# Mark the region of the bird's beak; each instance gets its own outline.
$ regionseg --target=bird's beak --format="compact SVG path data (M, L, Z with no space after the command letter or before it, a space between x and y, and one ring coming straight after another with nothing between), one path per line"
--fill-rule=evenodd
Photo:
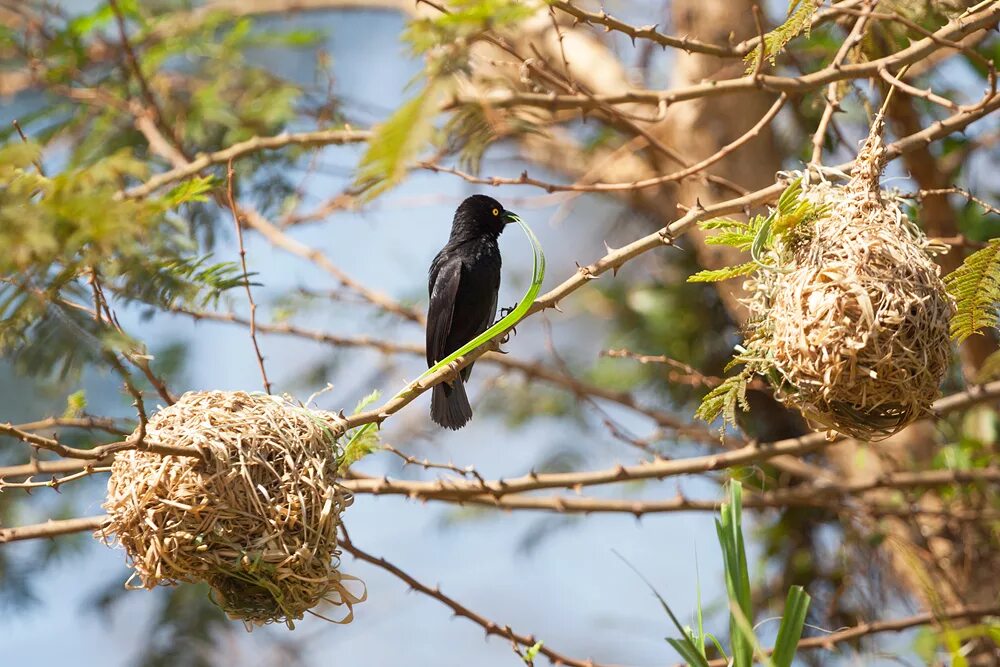
M516 223L520 221L519 217L516 213L509 211L505 211L503 216L506 224Z

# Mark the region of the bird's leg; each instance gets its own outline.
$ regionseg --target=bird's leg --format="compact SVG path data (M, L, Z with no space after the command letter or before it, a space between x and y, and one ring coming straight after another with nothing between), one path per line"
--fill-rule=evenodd
M511 307L506 307L501 309L497 323L509 314L519 305L516 303ZM511 335L516 334L516 328L512 327L499 342L500 345L506 344L510 339Z

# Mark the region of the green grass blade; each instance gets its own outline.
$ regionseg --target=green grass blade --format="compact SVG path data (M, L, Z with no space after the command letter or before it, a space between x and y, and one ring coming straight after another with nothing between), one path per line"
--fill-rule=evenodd
M764 652L757 639L748 617L739 607L734 604L731 607L731 615L735 628L734 635L731 640L734 646L734 653L732 665L736 667L751 667L755 656L764 667L774 667L770 657ZM749 646L749 656L743 664L735 653L735 649L737 642L737 637Z
M695 548L696 587L696 618L698 633L698 648L701 655L705 657L705 637L703 619L703 611L700 587L700 572L698 567L697 552Z
M751 608L749 574L741 526L742 508L742 485L738 482L733 480L730 484L730 502L724 504L720 513L720 519L715 522L719 540L723 553L727 591L732 609L738 610L744 619L751 618ZM736 613L730 613L730 629L734 667L751 667L753 655L752 641L741 631Z
M667 642L676 650L688 664L697 667L709 667L702 648L699 652L699 647L695 644L690 635L679 621L667 602L658 592L648 579L616 550L612 549L613 553L625 563L643 582L655 597L681 635L682 639L667 638Z
M771 661L775 667L791 667L804 626L807 612L811 599L801 586L792 586L789 590Z
M728 661L729 659L724 648L719 640L713 635L709 633L708 638L712 643L718 652L720 656L721 656Z
M707 667L708 663L704 656L698 653L697 649L690 639L686 637L684 640L668 638L667 641L670 646L675 649L685 663L690 666L701 667Z
M756 235L751 245L751 256L754 263L766 269L771 269L773 266L764 262L764 255L771 242L771 230L777 214L773 213L765 219L765 220L758 230Z

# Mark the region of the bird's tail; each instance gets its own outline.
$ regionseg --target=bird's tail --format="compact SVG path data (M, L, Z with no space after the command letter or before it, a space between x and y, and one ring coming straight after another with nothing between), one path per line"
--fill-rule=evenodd
M460 376L450 386L444 383L436 385L432 388L431 417L434 422L446 428L457 430L464 426L472 417L472 410L469 402L464 384Z

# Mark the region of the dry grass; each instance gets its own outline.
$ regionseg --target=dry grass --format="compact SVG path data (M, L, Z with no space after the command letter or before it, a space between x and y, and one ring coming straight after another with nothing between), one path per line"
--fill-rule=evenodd
M134 571L126 586L140 588L204 581L212 587L213 600L233 618L242 619L248 626L278 621L290 626L321 601L346 607L341 622L351 621L353 605L365 598L346 589L345 581L361 581L340 573L337 534L341 513L352 499L336 482L339 449L321 413L308 411L283 398L240 392L187 392L178 402L150 417L146 437L161 442L201 449L205 459L169 456L134 450L119 452L113 464L105 505L111 521L99 534L107 541L116 541L124 547Z
M782 259L783 271L763 272L751 305L759 322L756 333L782 381L782 399L798 408L815 425L860 439L875 440L887 437L926 413L950 364L951 346L948 333L954 306L943 284L924 235L907 217L893 197L879 189L882 160L881 120L863 146L850 182L842 187L823 182L806 185L802 195L814 203L828 206L827 213L780 238L774 253Z

